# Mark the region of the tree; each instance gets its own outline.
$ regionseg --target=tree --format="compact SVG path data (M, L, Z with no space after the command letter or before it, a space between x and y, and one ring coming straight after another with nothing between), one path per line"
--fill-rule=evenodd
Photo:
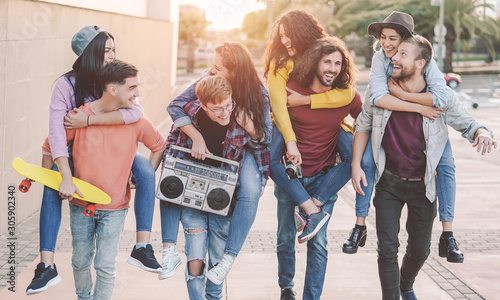
M402 10L403 3L409 0L358 0L354 1L350 0L336 0L327 2L333 2L333 16L332 20L333 34L343 39L345 39L349 34L354 33L359 37L363 38L365 43L364 47L363 55L365 58L365 66L370 67L373 53L372 46L375 40L367 34L367 29L368 25L373 22L380 22L394 10Z
M280 15L290 7L290 0L274 0L272 1L258 0L258 2L268 2L268 8L266 9L251 12L245 15L242 25L242 30L249 38L260 39L262 40L267 38L268 34L269 23L269 5L272 10L271 14L272 22L278 19Z
M452 72L452 57L454 45L457 39L468 40L475 34L484 41L487 46L490 53L491 57L495 57L495 50L493 46L493 39L498 39L500 36L500 22L488 16L481 15L480 11L489 10L493 10L493 6L484 2L483 0L445 0L445 25L447 29L447 33L445 39L446 51L443 72Z
M434 34L433 29L439 18L439 7L430 6L430 0L329 0L334 4L333 21L333 26L335 30L335 34L342 38L353 32L362 37L366 37L367 46L374 40L367 35L367 27L372 22L380 22L394 10L406 12L412 15L415 25L415 32L431 40ZM446 54L444 62L444 72L452 72L452 57L454 44L458 38L467 40L476 35L486 42L493 58L495 55L492 39L500 37L500 26L499 22L487 16L483 17L478 11L482 8L487 9L492 9L491 4L485 4L483 0L445 0L445 25L447 29L447 34L445 38L446 48ZM372 51L367 47L365 54L365 63L368 67L371 60Z
M195 58L194 52L196 45L195 38L200 38L205 36L206 27L211 23L206 20L205 11L198 8L194 6L188 5L181 5L179 15L179 41L187 43L187 72L190 73L194 72Z
M266 10L261 10L257 11L251 12L245 15L242 25L242 31L246 34L248 38L255 39L265 39L268 26L268 15Z

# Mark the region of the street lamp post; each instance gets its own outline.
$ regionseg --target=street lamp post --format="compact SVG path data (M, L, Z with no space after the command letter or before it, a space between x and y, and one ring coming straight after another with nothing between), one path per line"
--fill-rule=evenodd
M439 24L435 25L434 32L438 41L438 51L437 55L438 59L438 67L442 72L444 67L445 47L444 43L446 34L447 31L445 26L444 25L444 4L445 0L431 0L431 5L434 6L440 6L439 20Z

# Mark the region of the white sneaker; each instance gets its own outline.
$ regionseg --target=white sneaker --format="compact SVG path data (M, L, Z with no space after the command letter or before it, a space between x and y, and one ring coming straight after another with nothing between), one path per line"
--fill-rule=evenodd
M218 285L219 285L223 282L229 271L234 261L234 258L229 255L225 254L224 253L222 260L217 263L213 268L206 273L206 278Z
M176 270L180 265L181 261L174 245L169 247L163 248L162 269L162 271L158 276L160 280L166 279L173 276L175 274Z

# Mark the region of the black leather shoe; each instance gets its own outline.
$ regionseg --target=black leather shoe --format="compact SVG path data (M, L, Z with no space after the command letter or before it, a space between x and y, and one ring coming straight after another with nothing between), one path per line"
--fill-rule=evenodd
M363 247L365 244L367 236L367 229L363 230L355 227L351 230L349 238L345 241L345 242L342 247L342 251L345 253L349 254L353 254L357 252L358 248L359 247Z
M402 292L401 290L401 298L404 300L418 300L415 294L413 289L410 290L405 292Z
M442 236L441 235L439 242L439 256L442 257L447 257L447 261L449 262L456 263L463 263L464 257L463 253L459 250L458 246L458 242L456 241L454 237L450 237L446 238Z
M295 296L296 295L295 291L292 290L294 289L289 288L291 289L281 289L281 295L280 299L283 300L294 300L296 299Z

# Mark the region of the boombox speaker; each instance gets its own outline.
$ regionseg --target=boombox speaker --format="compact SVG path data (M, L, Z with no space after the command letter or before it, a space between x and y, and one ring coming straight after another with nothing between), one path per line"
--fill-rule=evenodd
M158 199L183 206L221 215L227 215L236 186L238 179L238 175L239 163L231 160L212 155L206 154L206 157L218 161L234 166L234 171L211 166L174 156L168 153L165 158L164 164L156 195ZM192 150L177 146L171 146L170 151L173 150L188 153Z

